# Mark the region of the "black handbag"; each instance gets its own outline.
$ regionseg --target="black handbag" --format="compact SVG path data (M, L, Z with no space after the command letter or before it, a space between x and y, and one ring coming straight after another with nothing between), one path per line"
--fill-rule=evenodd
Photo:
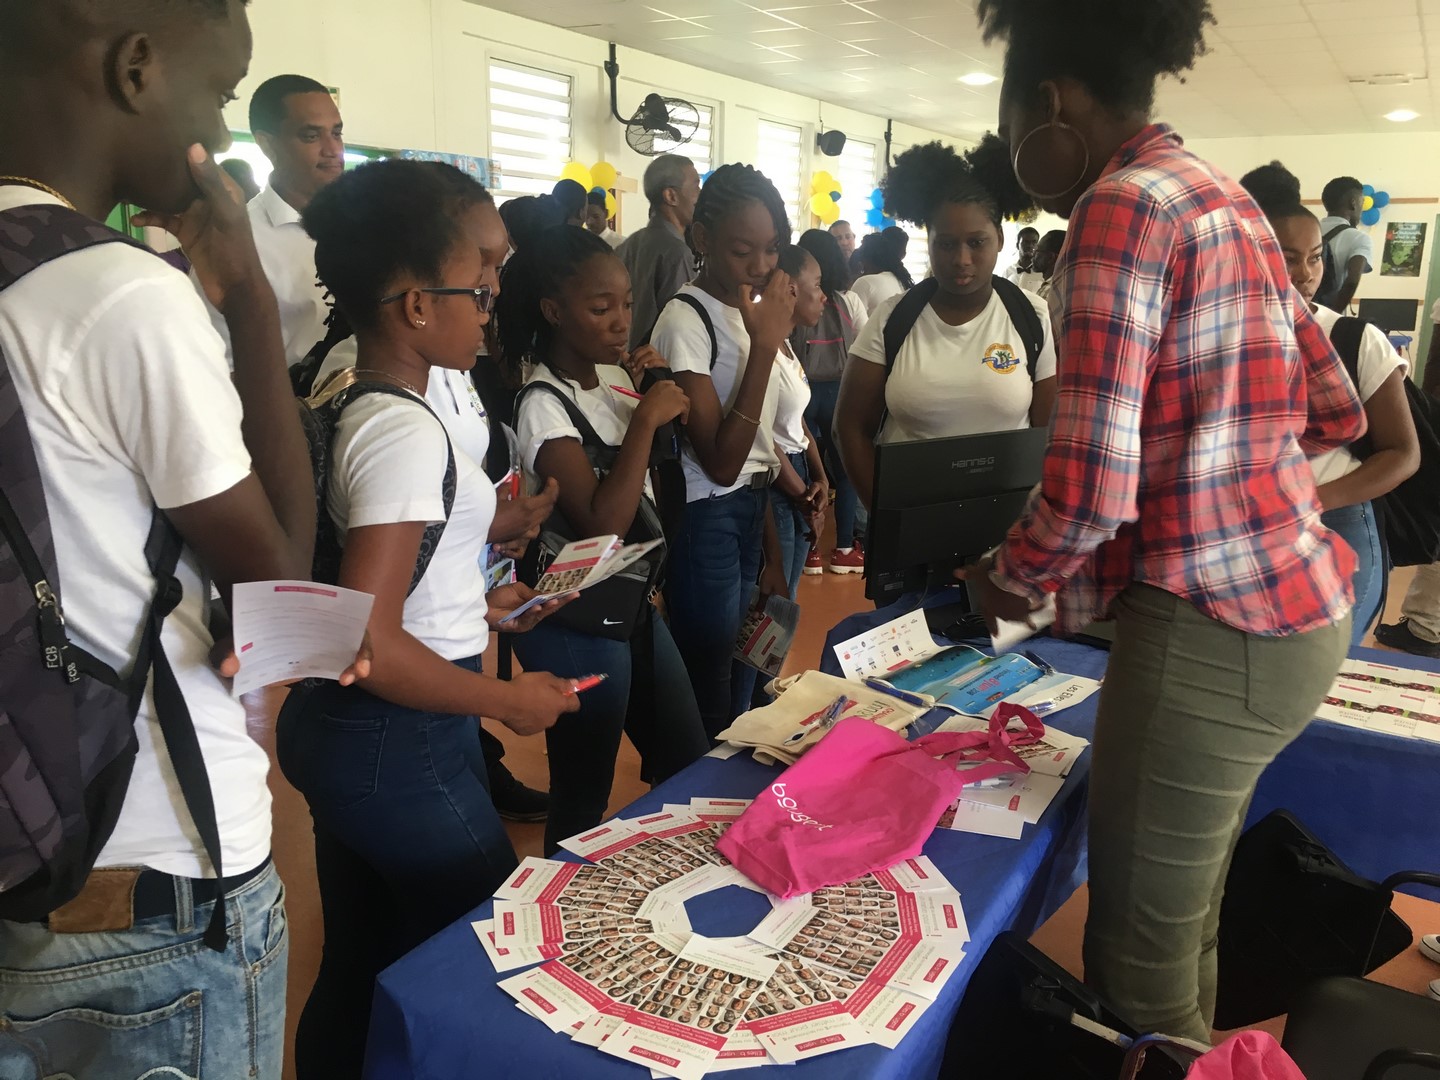
M581 592L577 598L549 617L548 621L583 634L619 641L629 641L651 606L651 600L660 587L667 548L665 544L610 578ZM603 441L578 406L556 386L538 380L528 384L516 399L516 415L526 393L546 391L562 403L572 424L580 432L583 448L597 477L605 477L613 466L620 449ZM586 537L578 536L557 508L532 544L517 569L519 579L533 588L553 560L567 544ZM624 540L627 545L666 539L659 512L649 497L642 495L636 516Z
M1289 812L1278 809L1251 827L1240 837L1227 879L1219 926L1218 987L1215 1026L1222 1031L1249 1025L1289 1012L1301 991L1315 980L1330 976L1364 976L1411 946L1412 929L1390 909L1394 891L1402 883L1421 883L1440 887L1440 875L1417 872L1400 873L1378 883L1356 874Z

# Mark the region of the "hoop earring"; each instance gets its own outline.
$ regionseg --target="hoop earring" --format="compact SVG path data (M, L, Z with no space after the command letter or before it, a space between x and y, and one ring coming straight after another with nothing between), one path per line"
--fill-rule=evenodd
M1082 182L1090 167L1090 154L1088 146L1076 128L1059 120L1053 120L1032 130L1021 142L1014 152L1012 160L1012 167L1019 185L1023 191L1033 199L1040 200L1052 200L1060 198L1070 193ZM1076 178L1068 185L1058 192L1042 192L1029 185L1022 172L1021 156L1030 140L1047 129L1056 132L1062 132L1079 144L1081 152L1081 164Z

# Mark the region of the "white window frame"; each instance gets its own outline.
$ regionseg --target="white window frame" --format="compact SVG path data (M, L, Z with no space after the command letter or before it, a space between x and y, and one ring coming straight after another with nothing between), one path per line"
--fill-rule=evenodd
M795 236L804 231L812 217L809 206L809 175L806 170L808 162L807 141L811 136L808 126L803 123L764 116L757 118L757 149L755 166L778 188ZM796 132L796 156L793 192L795 197L793 203L787 196L786 186L790 183L790 176L771 175L775 171L765 159L762 149L764 142L762 131L766 125L777 128Z
M560 66L524 58L516 58L507 51L487 54L485 75L487 128L490 158L500 164L501 182L493 192L498 203L520 196L549 193L565 164L574 158L576 117L576 74ZM563 95L531 91L534 97L564 103L563 112L549 109L526 109L522 101L506 99L511 91L495 84L494 71L496 67L564 83L567 89ZM552 155L544 156L545 142L551 142ZM497 114L503 114L511 123L497 122ZM547 127L555 134L546 134Z
M841 218L848 221L858 237L878 230L867 224L866 218L871 207L870 196L878 185L882 165L883 145L868 139L847 139L846 151L857 145L868 146L872 151L870 175L862 190L855 190L852 182L860 177L850 175L849 171L842 168L844 153L836 158L826 158L822 160L833 164L828 168L841 183L843 189L840 202Z

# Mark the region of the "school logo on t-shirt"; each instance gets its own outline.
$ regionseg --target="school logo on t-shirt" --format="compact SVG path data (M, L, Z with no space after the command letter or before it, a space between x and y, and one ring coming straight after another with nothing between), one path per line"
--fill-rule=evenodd
M1001 374L1009 374L1021 365L1011 344L997 343L989 346L981 363Z

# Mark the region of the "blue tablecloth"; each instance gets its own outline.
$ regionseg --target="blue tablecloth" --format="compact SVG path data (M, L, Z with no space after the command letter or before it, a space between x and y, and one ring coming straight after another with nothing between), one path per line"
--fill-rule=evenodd
M490 916L488 903L384 971L377 985L366 1072L368 1080L447 1080L467 1076L547 1078L608 1077L638 1080L646 1071L555 1035L516 1009L511 998L494 985L506 976L493 971L468 922ZM1085 877L1083 811L1089 754L1081 757L1062 791L1036 826L1028 826L1019 842L938 830L923 849L961 893L972 938L963 964L942 995L896 1051L865 1047L833 1053L784 1070L793 1080L932 1077L937 1074L949 1025L971 972L995 937L1009 927L1029 933L1066 900ZM698 796L752 797L781 771L755 763L748 753L723 761L705 758L627 808L620 816L632 817ZM1062 671L1097 676L1104 663L1104 654L1082 646L1043 639L1034 649ZM713 935L746 933L768 907L755 912L747 925L736 925L737 912L714 910L730 898L722 897L708 907L701 900L687 905L696 929ZM1094 699L1051 718L1056 727L1089 738L1094 730ZM835 631L843 638L861 630L849 620Z
M490 916L488 903L382 973L377 986L366 1073L369 1080L448 1080L461 1076L594 1077L640 1078L644 1071L553 1034L514 1008L475 938L468 922ZM786 1070L795 1080L932 1077L937 1074L948 1026L975 965L998 933L1010 927L1028 934L1058 908L1086 878L1084 807L1090 767L1087 752L1039 824L1028 827L1020 842L938 831L924 849L961 893L973 938L962 966L939 1000L896 1051L862 1047L821 1057ZM1251 820L1282 806L1289 809L1358 871L1378 879L1399 868L1440 869L1440 746L1317 721L1272 765L1260 782ZM780 770L758 765L747 754L725 761L705 758L621 813L630 818L696 796L751 797L767 785ZM696 929L716 935L743 933L760 915L721 896L688 904ZM1042 637L1030 646L1060 671L1103 678L1108 652ZM827 641L821 669L839 673L830 645L894 618L908 607L904 600L893 607L852 617L835 628ZM1092 739L1098 697L1048 719L1061 729ZM1440 670L1437 665L1399 654L1356 650L1358 658L1415 669Z

